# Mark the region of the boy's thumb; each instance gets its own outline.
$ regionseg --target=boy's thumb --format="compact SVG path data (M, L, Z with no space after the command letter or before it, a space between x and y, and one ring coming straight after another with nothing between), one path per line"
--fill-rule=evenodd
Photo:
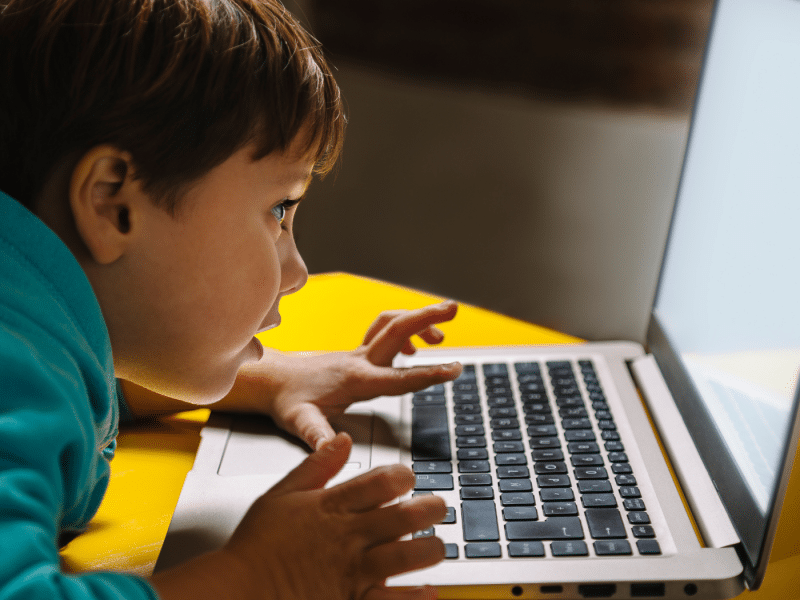
M275 493L281 494L296 491L312 490L321 488L344 467L349 457L352 447L352 439L347 433L341 432L331 440L325 443L317 450L310 455L269 491L270 494Z

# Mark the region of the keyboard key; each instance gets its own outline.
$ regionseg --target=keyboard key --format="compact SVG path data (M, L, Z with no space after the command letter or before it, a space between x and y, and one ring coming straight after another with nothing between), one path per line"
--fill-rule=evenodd
M537 477L537 483L540 488L565 487L571 487L571 481L568 475L542 475Z
M571 464L576 467L589 466L603 466L604 463L602 457L598 454L580 454L571 456Z
M517 412L515 408L511 407L494 407L489 409L489 414L490 418L513 418L517 417Z
M577 430L568 430L564 432L564 437L568 442L585 441L595 441L596 439L595 435L593 431L589 429L579 429Z
M499 532L495 504L494 500L471 500L462 502L462 524L465 541L495 541L499 540Z
M471 404L480 403L480 394L476 391L474 392L465 392L457 393L453 395L453 401L455 405Z
M588 494L581 497L584 508L594 508L617 507L616 497L613 494L603 493L599 493L595 494Z
M522 441L503 441L499 442L495 442L493 445L494 453L519 453L524 452L524 447Z
M561 447L560 440L556 437L537 437L529 440L530 445L532 449L559 448Z
M543 502L549 502L570 501L574 500L574 494L572 488L546 488L541 490L540 491L540 497Z
M447 513L445 517L441 523L444 524L452 524L456 523L456 515L454 507L447 507Z
M457 559L459 556L458 545L454 543L446 543L445 546L445 559Z
M632 467L627 463L615 463L611 465L612 472L616 474L628 474L632 473Z
M525 455L520 453L510 453L508 454L497 454L495 457L495 461L496 465L501 466L522 465L526 465L527 461Z
M596 539L611 538L623 538L627 537L625 527L621 518L619 510L615 508L594 508L585 510L585 514L589 528L591 536Z
M655 537L655 533L653 527L649 525L636 525L631 528L634 536L638 538L650 538Z
M628 521L632 524L637 525L650 524L649 516L646 512L640 511L635 511L627 513Z
M641 494L638 487L620 487L619 491L621 496L624 498L639 498Z
M558 557L567 556L588 556L588 549L584 541L573 541L569 542L561 541L557 541L551 543L551 551L553 555Z
M652 539L641 539L636 542L640 554L645 555L657 555L661 554L661 550L659 544L656 540Z
M490 427L493 429L512 429L519 428L519 423L518 419L514 418L495 418L490 420Z
M500 429L492 431L492 437L493 441L513 441L522 439L521 433L519 429Z
M444 406L446 402L444 395L432 394L415 394L412 399L412 405L416 407L417 406L436 405L440 405Z
M522 394L523 408L526 414L551 414L551 410L545 394Z
M530 476L528 468L525 466L515 466L505 466L497 467L496 473L499 479L506 479L527 478Z
M456 414L455 417L455 425L482 424L483 420L482 415L478 414Z
M529 437L549 437L557 435L557 430L555 425L549 424L542 424L538 425L532 425L527 428L527 432Z
M434 527L429 527L429 528L415 532L411 535L413 539L429 537L433 537L435 535L435 531Z
M456 444L457 448L478 447L486 447L486 439L482 436L466 436L462 437L456 437Z
M499 487L501 492L525 492L532 491L532 484L530 479L504 479L499 481Z
M535 461L562 461L564 458L563 452L559 449L541 449L537 450L532 450L532 459Z
M581 521L576 517L552 517L544 521L516 521L505 523L506 534L507 540L549 540L572 539L583 539L584 535Z
M577 505L573 502L548 502L543 504L542 509L544 516L548 517L559 516L570 516L577 515L578 513Z
M503 508L503 516L506 521L527 520L538 520L538 514L535 506L525 505L518 505L516 506L510 506Z
M553 424L555 420L551 414L541 413L533 413L525 415L525 419L526 425Z
M592 454L599 453L599 445L595 442L569 442L568 445L568 451L572 454Z
M485 448L461 448L457 450L457 457L459 461L476 460L484 460L488 459L488 450Z
M594 542L595 553L600 556L613 555L632 555L632 550L630 544L625 540L605 540Z
M501 558L501 548L499 543L469 543L465 545L465 554L466 558Z
M460 425L456 426L455 430L456 436L463 436L484 435L485 431L483 425L477 424L472 424L468 425Z
M448 461L418 461L413 463L413 469L414 473L452 473L452 463Z
M458 464L459 473L490 473L490 464L488 460L471 460L469 461L460 461Z
M607 479L608 475L606 469L603 467L578 467L574 470L576 479L580 480L583 479Z
M584 480L578 482L578 489L583 494L608 493L612 492L612 487L609 481L605 480Z
M416 474L415 490L454 490L453 478L451 474Z
M535 473L539 475L554 474L562 474L568 472L565 462L540 462L535 462L534 469Z
M535 505L535 500L533 494L530 492L509 492L500 494L501 505L505 506Z
M618 475L614 478L618 486L635 486L637 483L635 476L628 474L626 475Z
M490 486L492 483L492 476L486 472L482 474L475 474L459 475L459 482L461 486Z
M508 553L510 557L541 557L545 556L544 546L541 542L537 542L510 542L508 545Z
M460 488L460 495L462 500L485 499L492 499L494 496L494 489L490 486L469 486Z
M482 369L485 377L498 376L508 376L508 369L506 364L502 363L487 363L482 365Z
M645 504L641 498L629 498L624 500L623 501L623 505L626 510L631 511L641 511L646 510Z
M451 460L449 431L447 419L447 411L445 406L417 406L412 409L412 452L414 460Z
M575 419L569 418L562 420L562 427L566 430L574 430L591 429L591 423L588 418L579 418Z

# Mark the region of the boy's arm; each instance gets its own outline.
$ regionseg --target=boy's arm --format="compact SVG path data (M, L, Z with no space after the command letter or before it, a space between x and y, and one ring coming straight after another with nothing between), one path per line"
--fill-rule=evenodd
M244 365L232 390L225 398L208 406L216 410L263 413L273 417L279 426L304 440L314 450L335 435L327 419L340 414L352 403L384 395L400 395L453 379L461 373L460 365L437 365L402 369L392 367L392 361L398 353L413 354L415 350L410 338L416 334L429 344L440 343L445 336L435 325L453 319L457 311L457 303L445 302L411 311L390 311L379 316L369 329L361 346L350 352L337 352L311 356L293 355L267 350L260 362ZM171 399L127 382L122 382L123 391L129 408L135 417L170 413L197 408L194 404Z

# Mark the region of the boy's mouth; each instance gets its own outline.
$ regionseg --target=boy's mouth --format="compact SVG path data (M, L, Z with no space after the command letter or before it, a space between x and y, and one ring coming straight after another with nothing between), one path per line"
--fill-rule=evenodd
M264 355L264 348L260 341L255 337L253 337L251 343L256 351L257 355L256 361L259 361Z

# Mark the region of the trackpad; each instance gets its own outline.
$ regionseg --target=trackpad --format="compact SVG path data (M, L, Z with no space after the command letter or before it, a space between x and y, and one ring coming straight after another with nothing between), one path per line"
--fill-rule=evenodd
M271 419L258 416L242 415L234 417L227 443L218 470L219 476L230 476L284 474L302 462L310 453L310 449L303 442L278 428ZM353 438L353 449L344 470L370 469L373 435L374 415L372 411L360 412L353 411L329 420L336 432L346 431Z

